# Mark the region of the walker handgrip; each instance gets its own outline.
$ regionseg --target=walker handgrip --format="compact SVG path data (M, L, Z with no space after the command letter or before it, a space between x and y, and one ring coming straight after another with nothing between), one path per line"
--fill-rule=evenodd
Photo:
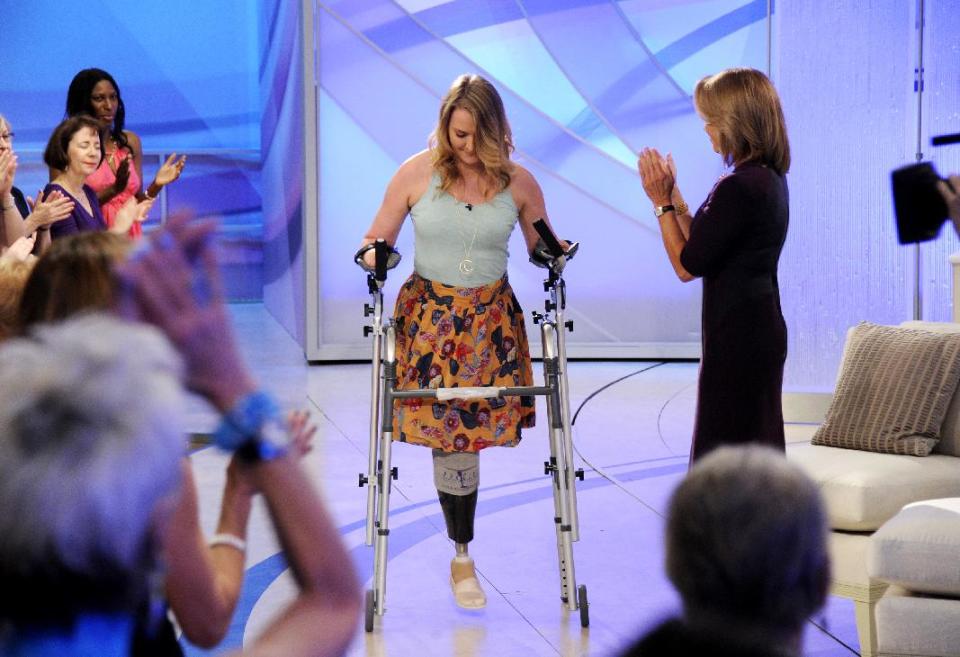
M374 242L375 260L375 268L374 275L376 280L382 282L386 281L387 263L390 251L389 247L383 238L379 238Z
M533 226L545 244L549 253L556 258L564 255L565 251L545 221L541 218L534 222Z
M450 388L436 388L436 399L440 401L448 401L452 399L494 398L498 397L503 388L501 387L454 387Z

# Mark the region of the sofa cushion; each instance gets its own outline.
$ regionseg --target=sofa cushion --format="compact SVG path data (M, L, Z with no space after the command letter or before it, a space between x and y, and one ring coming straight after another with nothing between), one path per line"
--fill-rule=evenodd
M960 657L960 600L915 596L892 587L877 604L875 610L877 641L876 657L887 657L911 655L921 655L927 657Z
M813 444L888 453L921 456L929 454L939 438L939 433L948 405L960 379L960 333L935 333L930 331L878 325L862 322L851 333L845 349L837 388L823 424L814 435Z
M873 531L897 513L904 505L921 500L954 496L960 496L960 458L935 454L925 457L894 455L805 444L789 446L786 457L805 471L819 486L824 496L831 528L852 531Z
M932 452L960 456L960 394L956 393L951 397L940 432L940 440L934 448ZM951 322L937 322L910 321L901 323L901 327L930 331L938 333L960 333L960 324Z
M960 596L960 497L920 501L906 506L871 536L867 568L871 577L920 593Z

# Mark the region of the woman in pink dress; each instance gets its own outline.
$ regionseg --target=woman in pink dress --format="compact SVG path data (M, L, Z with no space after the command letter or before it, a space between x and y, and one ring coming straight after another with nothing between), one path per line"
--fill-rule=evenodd
M96 191L107 226L112 226L117 213L129 198L134 197L139 200L156 198L162 187L178 179L185 163L186 156L177 159L176 154L171 154L160 168L147 189L143 191L142 148L140 138L136 133L124 129L125 109L117 83L109 73L100 69L92 68L80 71L73 79L69 87L66 106L66 115L88 114L98 121L103 132L103 145L104 157L97 170L87 178L86 183ZM137 238L142 234L141 223L134 223L130 230L130 237Z

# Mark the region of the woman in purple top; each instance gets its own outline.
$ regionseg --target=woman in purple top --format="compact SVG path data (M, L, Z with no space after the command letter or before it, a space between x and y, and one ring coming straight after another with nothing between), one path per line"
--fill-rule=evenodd
M682 282L703 277L702 353L691 461L722 444L754 442L785 450L781 395L787 344L786 326L781 312L777 272L778 259L786 237L789 213L786 174L790 164L789 145L780 101L768 77L755 69L729 69L698 81L693 99L714 149L734 171L720 179L692 218L676 184L676 169L671 156L663 157L654 149L643 149L638 164L644 190L654 205L669 260Z
M98 122L87 115L78 115L62 121L53 132L48 142L44 155L44 161L52 169L61 172L45 187L44 196L58 190L75 202L73 210L67 217L51 225L51 236L54 240L62 236L85 231L107 230L96 193L84 181L99 165L103 157ZM153 200L145 200L140 202L130 199L119 211L115 224L109 229L113 232L126 233L134 222L143 222Z

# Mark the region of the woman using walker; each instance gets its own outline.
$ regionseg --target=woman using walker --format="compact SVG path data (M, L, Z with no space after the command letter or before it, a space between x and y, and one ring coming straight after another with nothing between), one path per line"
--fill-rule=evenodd
M514 146L502 101L492 84L476 74L457 77L440 105L439 119L428 148L405 161L388 184L382 204L364 238L364 263L374 267L373 242L380 237L393 246L407 214L413 219L415 240L414 271L399 291L395 311L398 389L533 385L533 378L523 314L506 277L508 240L518 220L529 252L539 240L532 223L547 216L542 191L531 173L509 159ZM533 427L536 414L533 396L443 401L416 399L398 400L393 429L396 440L432 448L435 482L449 537L455 543L456 553L451 563L451 584L456 604L467 609L483 608L487 601L467 548L473 537L479 475L479 451L492 446L517 446L523 428Z

